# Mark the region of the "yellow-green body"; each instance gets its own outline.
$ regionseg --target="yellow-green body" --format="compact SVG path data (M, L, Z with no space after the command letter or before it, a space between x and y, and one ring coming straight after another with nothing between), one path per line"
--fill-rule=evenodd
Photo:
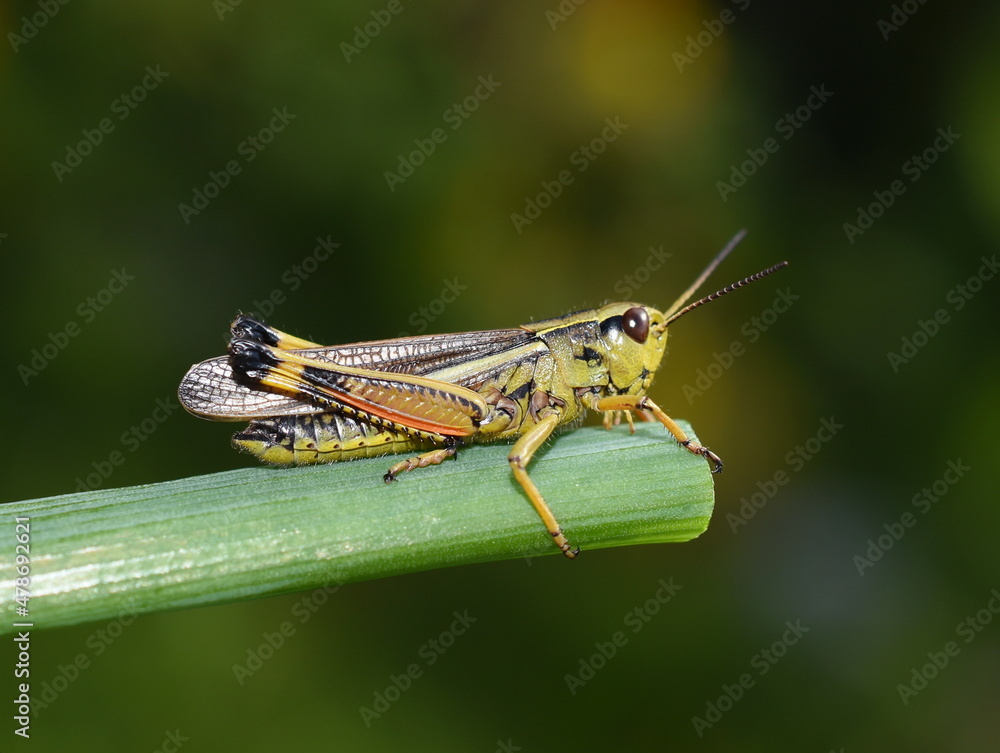
M538 423L540 410L556 410L561 425L578 423L588 408L596 409L596 399L613 395L645 395L664 353L666 333L660 311L633 303L616 303L562 317L526 325L516 330L497 330L493 339L502 351L471 358L459 357L460 363L446 363L417 371L420 377L468 388L482 397L488 409L475 432L464 438L468 441L487 442L512 438L530 431ZM427 450L441 444L445 439L396 423L373 423L370 416L350 416L334 412L257 419L234 437L234 444L268 463L279 465L321 463ZM618 323L626 311L644 309L650 324L650 335L642 344L631 339ZM406 339L393 341L395 348L406 343ZM422 344L430 338L412 338ZM456 336L440 335L440 340Z

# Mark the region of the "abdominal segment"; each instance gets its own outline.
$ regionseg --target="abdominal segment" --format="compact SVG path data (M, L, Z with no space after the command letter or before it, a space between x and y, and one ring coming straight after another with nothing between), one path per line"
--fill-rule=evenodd
M377 427L368 422L333 413L321 413L308 415L286 416L257 420L233 437L234 446L250 453L267 463L279 465L326 463L415 451L422 451L438 447L439 443L385 427Z

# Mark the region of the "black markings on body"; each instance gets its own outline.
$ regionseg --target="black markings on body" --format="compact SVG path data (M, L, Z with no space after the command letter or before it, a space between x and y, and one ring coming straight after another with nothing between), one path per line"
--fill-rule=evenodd
M591 347L584 345L582 351L582 355L575 356L577 359L585 361L588 365L593 366L599 365L602 361L601 355Z

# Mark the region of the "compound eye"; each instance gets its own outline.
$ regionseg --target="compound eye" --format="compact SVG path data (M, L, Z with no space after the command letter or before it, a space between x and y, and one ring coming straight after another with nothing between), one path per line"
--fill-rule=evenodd
M622 326L625 333L637 343L642 344L647 340L649 332L649 315L645 308L641 307L634 307L627 310L622 317Z

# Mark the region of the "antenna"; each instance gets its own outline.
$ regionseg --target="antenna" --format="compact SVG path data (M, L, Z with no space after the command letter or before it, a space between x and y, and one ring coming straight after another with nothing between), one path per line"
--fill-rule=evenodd
M688 289L664 312L664 316L668 321L672 320L672 315L686 303L717 267L745 236L747 233L746 229L742 229L732 238Z
M725 287L673 313L667 317L664 326L668 325L685 314L692 310L746 285L761 279L789 265L787 261L783 261L773 266ZM735 243L731 241L729 246L715 259L699 280L698 285L727 253ZM682 296L681 303L689 296L691 292L687 292ZM697 284L692 287L697 288Z

